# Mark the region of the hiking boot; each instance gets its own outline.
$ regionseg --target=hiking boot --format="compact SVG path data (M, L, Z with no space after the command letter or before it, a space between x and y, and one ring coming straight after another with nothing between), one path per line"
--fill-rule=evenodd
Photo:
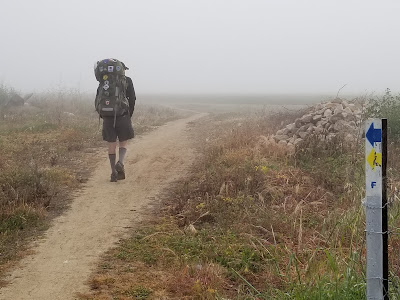
M118 177L118 173L112 173L111 176L110 182L117 182Z
M115 166L115 168L117 172L117 178L118 180L122 180L125 179L125 174L124 165L119 161L118 161Z

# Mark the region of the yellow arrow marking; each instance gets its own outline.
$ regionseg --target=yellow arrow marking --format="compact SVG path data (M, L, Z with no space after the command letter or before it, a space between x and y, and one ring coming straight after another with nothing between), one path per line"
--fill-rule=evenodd
M372 170L374 170L376 166L381 167L382 163L382 155L381 153L377 153L373 148L370 153L367 157L367 161L371 167Z

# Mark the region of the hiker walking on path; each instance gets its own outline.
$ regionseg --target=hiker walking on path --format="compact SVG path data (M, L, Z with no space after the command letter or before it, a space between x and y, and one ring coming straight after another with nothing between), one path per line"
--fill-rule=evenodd
M102 136L104 140L108 142L108 152L111 168L111 182L115 182L125 179L124 159L127 151L126 147L129 139L134 138L134 132L131 120L134 109L136 98L133 83L130 77L125 76L125 70L128 70L124 63L115 59L104 59L96 63L95 68L95 74L96 78L99 82L95 102L96 111L103 120ZM118 160L116 163L116 151L117 143L119 143L119 153Z

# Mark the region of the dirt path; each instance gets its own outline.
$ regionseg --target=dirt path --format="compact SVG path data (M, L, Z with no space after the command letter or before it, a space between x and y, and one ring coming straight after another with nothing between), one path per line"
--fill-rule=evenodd
M10 284L0 290L0 299L9 300L20 300L24 299L35 300L75 299L76 292L87 292L88 288L85 283L102 254L127 233L127 227L132 226L141 219L146 206L170 183L184 175L185 168L192 162L194 155L187 137L187 124L206 114L197 114L187 118L172 122L141 138L136 139L130 144L125 164L127 176L126 180L115 183L109 183L109 163L107 157L103 154L104 158L85 188L73 202L70 209L63 215L57 218L42 240L38 241L34 248L36 253L26 257L15 270L8 277Z

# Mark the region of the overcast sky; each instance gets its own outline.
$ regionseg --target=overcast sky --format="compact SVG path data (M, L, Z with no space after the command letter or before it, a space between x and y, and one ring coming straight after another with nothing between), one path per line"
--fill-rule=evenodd
M93 66L96 60L111 57L122 60L130 69L128 73L133 79L137 93L320 93L335 93L342 85L347 84L343 92L350 93L381 92L387 87L400 92L400 41L399 37L400 21L400 0L211 0L56 0L0 0L1 7L0 28L0 81L25 92L53 89L60 86L91 92L98 86L93 74Z

